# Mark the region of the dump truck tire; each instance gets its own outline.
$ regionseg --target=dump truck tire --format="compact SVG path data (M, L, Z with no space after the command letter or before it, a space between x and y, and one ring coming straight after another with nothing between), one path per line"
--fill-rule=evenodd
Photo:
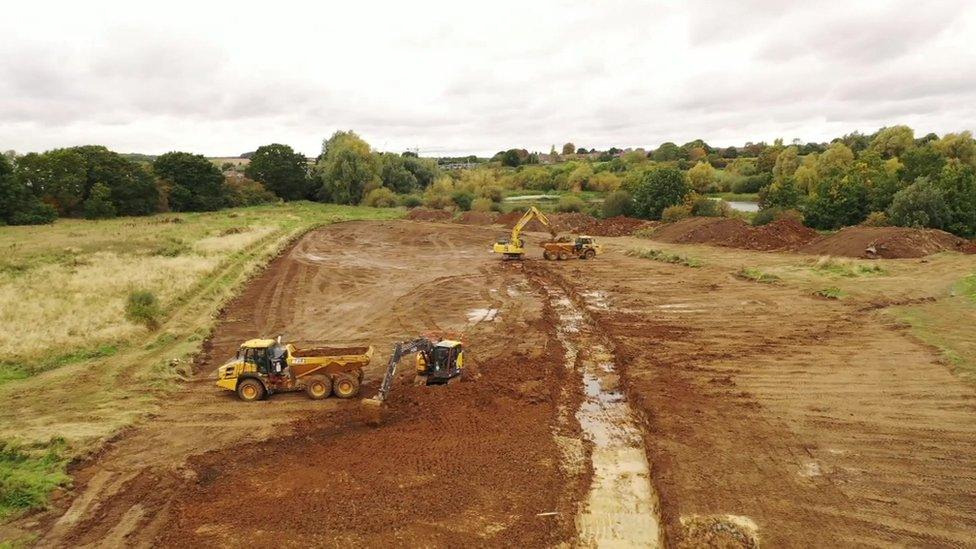
M550 251L549 250L545 250L543 254L544 259L551 261L555 259L555 258L554 254Z
M333 384L333 389L334 393L337 397L346 399L355 397L359 391L360 385L356 377L344 374L336 375Z
M309 398L314 400L325 399L332 393L332 382L327 376L321 375L310 376L305 386L306 393Z
M266 390L261 382L252 378L248 378L241 381L237 387L237 394L240 400L248 402L262 400L266 395Z
M566 253L564 252L559 252L558 257L558 259L562 261L567 259L568 257Z
M594 258L596 254L594 250L593 249L589 249L585 251L583 255L583 259L592 259Z

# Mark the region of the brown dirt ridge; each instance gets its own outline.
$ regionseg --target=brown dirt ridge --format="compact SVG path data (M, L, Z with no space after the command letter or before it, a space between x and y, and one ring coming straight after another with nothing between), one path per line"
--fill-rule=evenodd
M754 227L739 219L725 218L692 217L670 224L661 225L653 234L652 238L661 242L684 244L703 244L763 251L793 251L810 254L866 258L916 258L944 251L959 251L971 253L976 246L971 242L941 230L897 227L871 227L861 226L847 227L829 235L822 235L794 220L783 219L758 227Z

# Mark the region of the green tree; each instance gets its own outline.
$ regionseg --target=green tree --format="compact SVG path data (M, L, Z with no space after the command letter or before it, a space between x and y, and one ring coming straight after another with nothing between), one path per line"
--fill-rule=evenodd
M806 224L817 229L836 229L844 226L857 224L864 220L870 212L868 189L858 181L844 177L837 181L808 200L805 204L803 210Z
M16 176L14 167L7 155L0 155L0 224L18 225L39 224L51 223L57 218L57 212L53 207L44 203Z
M969 131L965 131L957 134L947 134L941 139L933 143L934 147L949 159L954 159L967 164L976 165L976 142Z
M575 144L568 142L563 145L562 150L562 155L573 155L576 150Z
M102 146L89 145L70 149L81 155L85 168L85 197L90 196L93 187L98 183L104 183L110 190L112 203L118 215L147 215L157 211L160 197L154 178L145 166L129 159Z
M647 219L660 219L663 210L668 207L682 203L690 191L686 182L684 175L679 169L671 167L656 167L645 172L641 180L635 184L632 190L634 215Z
M951 213L945 199L945 193L927 177L920 177L917 181L896 193L887 211L891 223L898 226L943 229L949 224Z
M500 161L502 165L510 167L516 167L520 166L522 162L517 150L515 149L510 149L501 153Z
M342 204L358 204L367 192L381 185L379 164L368 144L352 131L337 131L323 145L323 152L317 168L321 184L318 194L320 200Z
M105 183L96 183L92 187L88 197L84 203L84 214L87 219L101 219L114 218L116 215L116 209L111 199L111 190Z
M436 161L429 158L408 157L404 159L404 167L415 177L417 186L421 189L428 187L436 180L440 173Z
M910 183L921 177L926 177L932 179L937 178L941 172L946 162L945 156L930 143L932 142L928 142L920 146L915 147L907 151L900 157L904 168L901 173L902 179Z
M633 200L630 194L626 191L621 190L610 193L605 199L602 205L602 212L604 218L630 215L633 207Z
M652 159L659 162L676 161L684 157L684 151L673 142L664 142L652 154Z
M790 146L782 150L777 156L772 171L774 182L780 182L794 175L800 165L800 159L798 154L798 150L796 146Z
M842 178L853 163L854 159L854 153L848 146L841 142L836 142L831 144L825 151L818 156L816 167L818 179L816 187L810 189L810 193L817 193L820 186L828 186L833 182Z
M871 141L868 150L876 152L886 159L900 156L906 151L915 145L914 132L910 127L902 125L882 128Z
M77 151L69 149L55 149L42 153L30 153L18 159L16 172L21 184L29 189L46 203L54 207L59 215L64 217L80 215L87 190L86 185L86 171L84 159Z
M169 205L175 211L210 211L219 209L225 206L226 202L222 193L224 180L223 175L215 165L203 156L185 152L169 152L158 157L153 163L153 170L159 178L166 180L171 186L169 194Z
M777 140L777 144L763 148L757 158L756 165L759 172L772 173L774 167L778 156L784 149L781 143L781 140Z
M700 161L687 172L687 177L690 187L697 192L702 193L706 193L711 191L713 185L716 181L716 175L715 170L708 162Z
M309 186L307 161L304 155L296 152L289 146L281 144L270 144L258 148L254 153L244 171L247 177L262 184L266 188L281 198L287 200L296 200L306 198L309 193Z
M408 194L417 190L420 186L416 177L406 166L406 159L400 156L390 153L384 153L379 155L380 177L383 186L397 193Z
M944 229L960 236L971 237L976 236L976 169L971 165L958 162L950 162L943 169L937 183L945 195L945 199L950 211L950 218Z

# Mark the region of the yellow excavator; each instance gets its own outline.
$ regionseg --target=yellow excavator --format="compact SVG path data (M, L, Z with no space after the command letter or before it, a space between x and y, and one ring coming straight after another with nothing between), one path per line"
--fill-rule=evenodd
M548 217L534 206L531 206L513 227L511 233L510 239L496 242L493 246L493 252L503 254L503 259L521 259L525 253L525 242L521 237L521 233L525 226L534 218L538 219L541 224L547 228L551 235L553 240L558 236Z
M382 420L382 406L390 391L401 359L410 354L416 353L416 371L415 382L427 385L447 384L459 379L463 372L463 345L459 339L446 339L434 334L427 334L413 340L399 342L394 345L385 373L376 396L362 401L367 423L377 426Z

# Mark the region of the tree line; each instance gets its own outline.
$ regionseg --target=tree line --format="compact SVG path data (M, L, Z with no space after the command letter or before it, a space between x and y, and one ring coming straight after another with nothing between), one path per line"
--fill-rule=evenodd
M501 151L488 161L462 157L470 169L442 170L435 159L421 158L411 151L400 154L378 152L352 131L338 131L323 142L320 154L311 160L284 144L269 144L245 155L251 160L242 172L222 171L202 155L175 151L155 157L121 155L100 146L74 147L0 158L0 222L11 224L46 223L59 216L98 218L169 211L200 211L283 200L305 200L386 207L424 205L435 208L497 210L506 189L606 193L602 205L588 204L578 196L565 196L558 207L566 211L588 211L596 215L632 215L654 219L676 219L686 215L722 215L722 207L702 196L714 192L758 193L761 209L757 223L790 216L821 230L862 223L941 228L967 237L976 234L976 143L969 131L917 138L908 126L892 126L867 135L854 132L825 143L749 142L742 146L713 147L700 138L680 145L668 141L653 150L587 149L569 142L547 155L520 149Z

